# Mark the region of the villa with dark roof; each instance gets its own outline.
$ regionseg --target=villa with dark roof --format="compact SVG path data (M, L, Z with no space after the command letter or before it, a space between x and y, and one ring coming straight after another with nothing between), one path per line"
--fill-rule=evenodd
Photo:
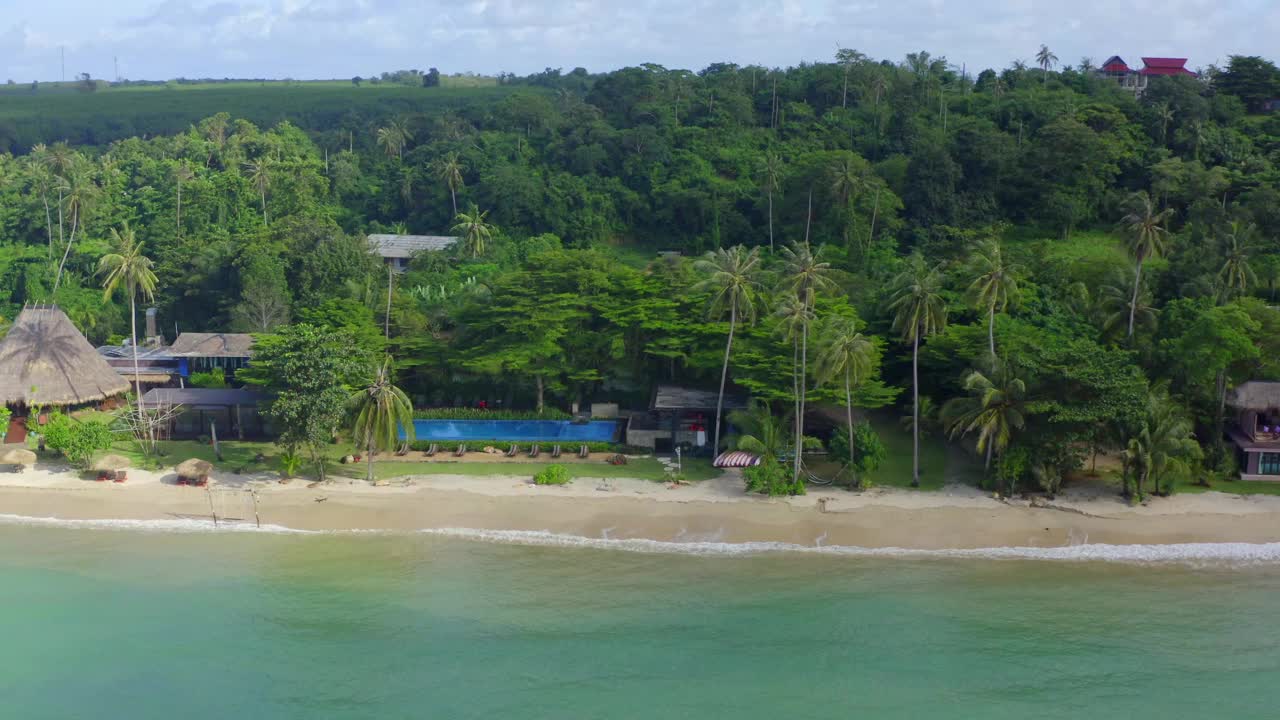
M458 237L390 234L372 234L367 237L371 251L383 259L384 263L391 266L398 272L403 272L414 256L420 253L447 250L458 241Z
M1187 58L1142 57L1143 67L1139 69L1132 69L1120 56L1111 56L1096 72L1097 76L1115 82L1121 87L1139 95L1147 88L1150 78L1158 76L1178 76L1199 77L1185 67Z

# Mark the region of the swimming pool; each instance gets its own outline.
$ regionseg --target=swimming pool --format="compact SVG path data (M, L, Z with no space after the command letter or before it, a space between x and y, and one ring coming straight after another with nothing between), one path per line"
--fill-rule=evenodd
M617 421L594 421L578 424L568 421L542 420L413 420L417 440L496 440L562 442L608 442L613 440Z

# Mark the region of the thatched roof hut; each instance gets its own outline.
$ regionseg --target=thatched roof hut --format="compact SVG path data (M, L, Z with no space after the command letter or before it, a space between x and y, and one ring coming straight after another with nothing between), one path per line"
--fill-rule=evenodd
M62 310L54 306L34 306L23 309L0 344L0 405L23 405L66 406L87 404L122 394L130 388L129 383L97 353Z
M1280 382L1250 381L1237 386L1228 396L1227 400L1228 404L1238 409L1259 412L1275 409L1280 409Z
M180 464L176 467L176 471L180 478L192 480L200 480L207 479L209 474L213 469L213 465L207 461L195 458L192 458Z
M90 469L96 471L117 471L127 469L132 466L132 462L129 458L116 454L107 454L97 459L91 464Z
M11 449L0 455L0 464L6 465L27 466L34 465L38 458L35 453L25 449L17 448L19 449Z

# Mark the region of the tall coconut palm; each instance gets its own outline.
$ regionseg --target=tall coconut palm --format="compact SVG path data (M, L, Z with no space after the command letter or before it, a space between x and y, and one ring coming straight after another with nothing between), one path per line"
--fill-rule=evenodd
M58 266L54 286L54 293L58 289L66 264L75 241L77 232L82 229L84 218L93 207L100 194L100 190L92 175L87 161L76 162L70 174L62 201L66 216L70 219L70 230L61 260Z
M804 433L807 388L808 364L807 355L809 330L817 294L834 288L836 283L830 278L831 268L829 263L821 261L806 243L783 248L784 274L782 282L783 290L798 298L806 312L796 316L800 321L800 356L797 374L796 463L796 476L799 477L800 455Z
M900 333L904 342L912 346L913 423L913 487L919 487L919 393L918 354L921 340L942 331L946 324L946 305L940 293L942 281L940 268L929 266L918 252L908 260L906 268L893 280L889 308L894 314L893 328Z
M824 324L822 334L823 339L818 358L819 378L828 380L836 376L843 376L845 396L850 470L854 471L856 458L852 406L852 391L869 375L875 351L875 347L871 340L858 331L858 324L853 319L840 317Z
M739 321L750 324L755 318L756 304L760 288L758 280L760 260L758 248L747 249L741 246L709 252L693 266L704 278L693 287L695 292L711 291L708 313L711 318L723 318L727 311L729 318L729 328L718 395L713 436L713 452L718 453L720 449L720 435L724 393L735 330Z
M1255 229L1252 224L1244 225L1238 221L1233 221L1230 226L1230 231L1224 239L1224 262L1219 273L1219 280L1222 286L1224 299L1229 299L1233 294L1244 295L1249 287L1257 283L1257 277L1250 264L1253 247L1252 239Z
M357 446L365 450L368 459L366 480L373 481L373 456L376 451L392 451L402 442L411 442L415 439L412 405L406 394L394 384L391 366L391 357L387 356L361 388L352 394L351 401L353 422L352 435ZM405 437L401 440L401 431Z
M865 188L866 184L865 177L854 161L852 157L846 157L833 165L830 169L830 189L833 196L839 203L840 209L848 214L845 234L847 243L852 244L852 237L854 217L850 204L854 196Z
M1014 431L1021 430L1025 424L1024 406L1026 389L1025 382L1015 374L1009 364L997 362L989 375L976 371L971 372L964 378L963 387L969 396L951 399L943 408L942 415L953 439L977 432L976 446L978 451L985 454L985 466L989 471L993 455L999 455L1009 445Z
M1156 115L1161 124L1161 144L1164 145L1167 141L1168 126L1174 120L1174 112L1167 102L1158 105L1155 109Z
M778 321L778 328L782 335L792 344L793 354L792 364L793 398L792 436L795 442L793 464L793 480L800 478L803 444L803 412L802 407L803 399L807 392L807 360L802 353L802 345L807 337L807 330L814 318L814 314L808 304L798 295L785 293L774 314Z
M176 189L176 228L178 236L181 237L182 233L181 211L182 209L182 190L185 183L190 181L195 177L192 171L185 161L181 161L174 169L173 173Z
M456 191L464 185L462 173L465 169L456 153L450 153L436 162L435 175L448 186L451 196L454 217L458 215L458 209Z
M1008 262L1003 255L1001 245L997 239L989 238L980 242L969 257L969 269L973 278L969 286L969 292L975 309L987 314L988 326L989 354L994 368L996 353L994 339L994 317L999 312L1004 312L1019 296L1019 281L1024 271L1019 265Z
M267 191L270 185L271 177L269 165L265 158L261 158L257 161L245 163L244 167L250 182L260 195L262 214L263 212L264 223L269 223L266 200Z
M141 412L146 412L140 385L140 369L138 357L138 347L136 303L140 294L147 302L153 298L159 280L152 269L153 261L143 254L144 248L143 243L137 240L133 230L125 222L120 229L111 228L111 238L115 251L99 258L98 273L105 276L103 283L104 291L103 298L106 303L117 289L123 288L129 297L131 340L136 401Z
M59 186L56 177L44 159L48 148L41 143L32 148L29 158L27 168L28 179L32 187L40 197L46 218L46 233L48 244L48 256L52 260L54 250L52 210L50 203L50 193Z
M778 154L771 152L766 152L760 162L758 176L758 184L766 193L768 204L768 227L770 252L774 250L775 246L774 235L773 208L774 194L780 192L785 170L782 159Z
M1140 191L1131 198L1131 211L1123 217L1122 223L1130 236L1130 249L1135 261L1136 269L1131 302L1128 329L1128 337L1132 338L1143 264L1148 258L1158 257L1163 253L1165 240L1168 234L1165 224L1172 214L1172 209L1157 211L1151 197L1144 191Z
M1156 328L1158 312L1153 306L1153 300L1150 290L1142 289L1135 302L1129 295L1129 291L1113 284L1099 287L1097 309L1102 328L1104 334L1114 337L1123 332L1129 316L1132 312L1135 329L1145 327L1149 329Z
M484 253L486 244L491 238L494 227L486 222L488 211L480 211L476 204L472 203L469 213L459 213L456 217L456 224L452 227L452 231L461 235L464 247L471 253L472 257L479 257Z
M1044 82L1047 82L1049 72L1058 62L1058 58L1046 45L1042 44L1036 55L1036 61L1043 71Z
M376 143L383 148L388 157L394 157L398 160L403 160L403 152L409 141L413 140L413 134L402 119L392 119L386 127L378 128L376 132Z
M746 410L736 410L729 413L729 420L740 433L729 439L735 449L756 454L765 463L776 460L788 447L789 439L784 422L772 413L767 405L753 400Z

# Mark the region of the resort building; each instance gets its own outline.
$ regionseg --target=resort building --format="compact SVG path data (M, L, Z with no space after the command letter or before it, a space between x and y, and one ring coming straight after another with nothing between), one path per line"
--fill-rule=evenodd
M458 237L446 236L406 235L392 234L372 234L367 237L371 250L382 258L384 262L398 272L403 272L408 266L413 257L419 253L446 250L458 242Z
M1228 404L1236 410L1235 424L1228 431L1230 439L1237 448L1242 480L1257 480L1280 481L1280 382L1251 381L1238 386L1228 398Z
M252 334L236 333L180 333L166 353L175 360L178 374L182 377L188 377L193 372L207 372L216 369L224 370L229 379L238 370L248 365L252 355L253 338Z
M242 389L158 388L145 393L143 400L146 407L167 410L178 409L162 432L164 439L187 439L216 434L219 439L263 438L270 435L270 429L258 410L265 397L259 393Z
M630 415L626 431L626 443L631 446L650 448L659 453L671 453L676 447L701 448L711 445L713 434L711 426L714 422L718 396L718 392L693 389L672 385L660 385L655 388L648 412L634 413ZM723 414L748 407L745 398L735 395L725 394L722 408Z
M1139 69L1132 69L1120 56L1112 56L1096 72L1096 76L1116 82L1119 86L1132 92L1136 95L1141 95L1147 87L1151 77L1162 76L1182 76L1197 77L1196 73L1185 68L1186 58L1142 57L1143 67Z
M28 417L32 408L45 409L88 406L122 395L130 389L130 383L97 352L61 309L51 305L25 306L0 344L0 402L12 409L12 417L5 431L4 443L25 442Z

